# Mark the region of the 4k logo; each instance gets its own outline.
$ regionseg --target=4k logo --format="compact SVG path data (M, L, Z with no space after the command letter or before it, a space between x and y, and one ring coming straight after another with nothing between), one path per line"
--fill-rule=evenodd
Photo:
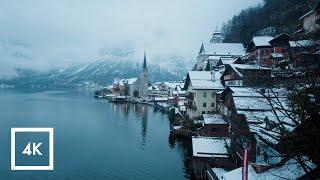
M25 154L29 156L31 155L36 156L34 155L39 155L41 156L42 154L39 150L38 148L43 144L41 143L37 143L39 144L33 143L32 144L32 151L31 148L31 144L30 141L23 151L22 154Z
M11 128L11 170L53 170L54 166L53 164L54 160L53 153L54 155L53 132L53 128ZM41 164L34 164L34 162L39 163ZM40 161L45 161L44 163Z

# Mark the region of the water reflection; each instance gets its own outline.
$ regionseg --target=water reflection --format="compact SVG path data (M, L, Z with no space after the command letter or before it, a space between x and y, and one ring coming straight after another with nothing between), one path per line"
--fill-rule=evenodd
M130 117L134 116L138 117L137 120L141 121L141 133L140 131L141 139L141 148L146 145L148 133L148 109L149 107L145 105L133 104L126 104L128 103L122 104L117 104L113 103L112 105L114 113L115 112L121 111L126 118L126 119L130 119Z
M168 139L169 145L171 149L182 149L182 155L184 158L183 162L184 166L184 168L185 178L190 179L195 179L197 178L193 175L192 164L192 145L191 138L183 138L176 136L175 136L171 133L170 132Z

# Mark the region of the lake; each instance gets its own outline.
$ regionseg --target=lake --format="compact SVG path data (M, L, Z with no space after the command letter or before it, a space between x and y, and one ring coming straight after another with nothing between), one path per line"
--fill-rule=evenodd
M102 99L94 99L92 90L61 90L57 91L39 90L30 90L0 89L0 179L149 179L163 179L167 180L176 179L190 179L188 166L190 159L188 149L185 144L170 137L169 121L166 114L154 111L152 107L141 105L112 104ZM10 131L11 127L54 127L54 171L10 171Z

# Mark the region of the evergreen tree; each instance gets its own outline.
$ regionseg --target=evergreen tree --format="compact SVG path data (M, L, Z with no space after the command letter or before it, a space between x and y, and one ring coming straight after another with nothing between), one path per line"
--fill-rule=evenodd
M210 71L211 69L209 61L208 60L205 68L205 71Z

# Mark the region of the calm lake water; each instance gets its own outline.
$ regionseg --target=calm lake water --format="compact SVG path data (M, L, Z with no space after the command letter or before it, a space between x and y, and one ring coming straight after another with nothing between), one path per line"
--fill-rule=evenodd
M105 100L98 100L93 98L93 92L84 90L41 91L21 90L0 90L0 179L149 179L163 179L167 180L176 179L189 179L188 170L189 159L186 144L169 137L169 124L166 113L154 112L152 107L141 105L118 105L109 103ZM10 131L11 127L53 127L55 135L54 171L10 171Z

